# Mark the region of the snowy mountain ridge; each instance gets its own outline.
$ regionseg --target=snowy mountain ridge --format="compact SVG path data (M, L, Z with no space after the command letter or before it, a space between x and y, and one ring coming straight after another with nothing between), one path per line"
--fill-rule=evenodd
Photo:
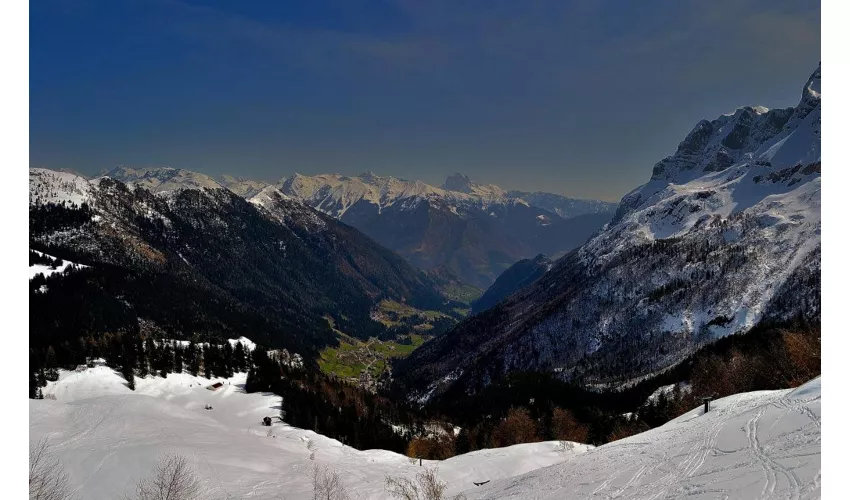
M411 181L390 176L378 176L370 171L353 177L337 174L324 174L312 176L297 174L281 180L277 187L284 193L337 218L343 217L347 210L359 203L364 202L375 205L378 212L399 202L403 202L408 209L415 208L416 202L409 199L426 199L440 202L454 209L470 206L487 211L491 205L520 204L528 206L536 206L519 195L526 193L518 191L506 191L492 184L484 185L473 183L466 175L458 173L449 176L441 187L432 186L421 181ZM558 215L564 218L574 217L578 215L612 211L613 204L591 200L578 200L550 193L528 193L537 195L533 199L537 199L543 194L556 199L564 206L572 206L572 210L562 209Z
M820 228L820 94L813 88L819 88L820 72L819 66L806 83L800 103L794 108L772 110L762 107L744 107L710 122L703 119L680 144L675 154L655 164L650 181L625 195L608 230L589 241L580 251L585 259L599 263L632 244L681 237L721 225L725 225L724 239L738 239L749 231L734 222L756 217L763 233L775 226L776 246L788 242L795 235L810 242L790 243L786 248L795 248L801 245L809 252L819 244Z
M76 174L40 168L30 168L29 177L30 205L36 205L50 203L67 203L79 205L90 200L92 187L88 179Z
M381 298L389 297L414 307L438 311L449 308L435 281L353 228L269 188L251 202L224 188L178 189L154 193L140 185L135 188L106 176L90 181L72 174L30 169L30 248L88 265L86 272L100 280L92 285L80 279L68 280L66 286L50 285L37 298L48 313L40 313L30 322L31 336L48 335L57 330L69 334L82 326L84 315L68 315L51 305L68 301L68 295L81 300L83 291L91 295L89 302L96 300L123 311L118 321L135 330L145 321L155 326L154 330L166 330L179 322L181 331L244 333L262 330L263 344L305 352L316 346L323 346L336 339L326 317L339 315L336 327L353 335L381 327L369 318L370 311ZM167 293L153 293L148 288L157 282ZM136 273L145 275L146 279L127 279ZM109 292L99 291L107 279ZM186 327L186 315L196 324ZM97 314L97 306L90 303L92 314ZM330 288L329 283L343 283Z
M450 175L441 187L369 172L351 177L338 174L303 175L295 174L272 184L225 175L214 178L204 174L169 167L149 168L133 168L121 166L104 174L132 186L139 186L166 197L185 189L227 189L259 205L268 204L270 195L276 200L283 197L310 207L353 226L426 271L443 267L466 283L481 288L487 288L499 274L515 262L538 254L561 255L579 245L609 220L615 208L614 204L597 200L574 199L551 193L506 191L497 186L473 183L465 174Z
M524 288L490 311L459 325L456 329L424 346L404 362L415 400L441 392L458 383L469 390L513 370L549 370L590 384L623 382L673 365L701 346L727 335L745 331L764 320L785 321L795 317L818 320L820 312L820 68L808 79L798 106L780 110L746 107L712 121L701 120L672 155L655 164L650 180L624 197L613 220L578 249L555 263L534 285Z
M442 187L367 172L354 177L335 174L308 176L297 174L281 181L277 186L282 193L355 227L425 270L444 268L465 282L480 288L488 288L497 277L517 261L539 254L560 255L578 246L610 219L614 205L594 200L577 200L549 193L531 193L530 201L492 185L475 184L464 174L450 175Z
M103 176L112 178L134 187L141 187L149 190L154 193L165 193L181 189L217 189L225 187L208 175L183 169L164 167L134 168L125 166L120 166L108 172L104 172Z
M615 204L596 200L575 199L551 193L507 191L493 184L484 185L473 183L466 175L459 173L449 176L441 187L389 176L380 176L368 171L353 177L337 174L322 174L311 176L296 174L282 179L274 185L279 191L337 218L341 218L351 206L363 201L376 205L379 211L404 199L406 208L415 208L416 202L407 198L439 200L448 205L468 204L486 209L491 204L516 203L540 207L554 212L565 219L584 214L614 211ZM216 177L188 170L168 167L140 167L120 166L101 174L133 186L141 186L155 193L163 193L180 189L226 188L247 199L255 196L270 184L241 177L223 175Z
M805 166L820 163L820 67L818 67L804 86L800 102L796 107L771 110L760 106L739 108L733 113L724 115L712 121L701 120L679 145L675 153L657 163L654 167L650 181L625 195L618 208L618 218L623 216L626 212L649 204L663 196L664 189L670 185L682 186L715 173L724 171L734 165L759 170L765 173L781 172L798 164ZM730 173L739 177L745 173L740 168ZM710 177L705 179L710 183Z

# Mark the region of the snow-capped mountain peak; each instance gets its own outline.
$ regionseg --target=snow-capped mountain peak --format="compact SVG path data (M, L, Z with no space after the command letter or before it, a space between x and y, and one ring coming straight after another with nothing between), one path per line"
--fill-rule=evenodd
M265 182L252 180L240 176L236 177L229 175L221 175L216 178L218 183L237 194L245 198L250 198L258 193L269 184Z
M105 173L105 176L118 180L133 187L141 187L149 190L154 193L164 193L184 189L219 189L224 187L213 178L205 174L188 170L168 167L146 167L136 168L125 166L120 166Z
M455 173L455 174L448 176L442 187L447 190L469 193L472 192L472 188L473 184L468 176L461 173Z
M374 204L379 212L401 200L416 198L437 201L451 207L459 208L464 205L473 206L485 210L492 204L520 203L529 206L536 206L521 197L519 192L508 192L496 185L473 183L468 176L459 173L449 176L440 188L420 181L414 181L388 176L381 176L368 171L353 177L336 174L323 174L312 176L297 174L281 180L277 186L280 191L335 217L342 217L350 207L359 202ZM594 200L574 200L558 195L546 193L551 197L558 198L562 205L573 205L556 214L566 218L584 214L611 211L612 205ZM411 208L417 204L410 203Z
M670 367L703 345L730 334L744 332L763 321L786 321L795 316L817 321L820 315L821 168L820 143L820 69L807 80L802 98L795 107L769 110L748 106L712 120L700 120L672 155L656 163L650 180L624 197L613 220L573 253L556 262L539 280L496 305L492 317L509 318L501 322L477 322L475 317L415 352L408 361L410 377L419 389L448 385L440 381L454 369L466 373L461 383L470 388L513 370L547 370L606 383L620 381Z
M514 197L508 195L507 192L498 186L491 184L483 185L472 182L470 178L464 174L460 173L456 173L448 177L441 188L446 190L460 193L464 193L480 197L484 199L495 201Z
M658 162L654 167L650 181L627 194L621 202L616 219L622 218L626 213L663 195L670 185L684 185L702 178L713 185L723 179L709 180L710 174L717 172L740 173L753 169L750 180L769 179L771 173L797 165L808 165L820 162L820 65L804 84L801 101L795 107L769 110L763 107L740 107L733 113L723 115L712 121L701 120L679 145L675 153Z
M571 250L610 219L614 204L590 200L574 200L556 194L528 193L532 200L540 200L544 207L493 185L477 184L463 174L451 175L441 188L421 182L366 172L353 177L337 174L325 174L310 176L296 174L277 183L278 189L288 196L355 227L425 270L446 266L449 271L466 282L484 288L488 287L499 274L517 261L541 253L554 254Z
M803 100L812 99L816 99L819 101L821 93L821 65L819 64L817 68L810 77L803 89L802 98Z

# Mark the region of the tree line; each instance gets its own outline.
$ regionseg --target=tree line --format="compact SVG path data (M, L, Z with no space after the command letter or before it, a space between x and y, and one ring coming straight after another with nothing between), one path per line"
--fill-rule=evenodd
M720 398L743 392L783 389L796 387L820 375L820 325L796 318L787 322L762 324L743 334L723 338L700 349L681 363L658 375L627 387L592 390L585 386L559 379L552 374L533 372L515 372L496 380L475 395L452 389L426 410L435 420L450 421L462 428L455 436L448 427L442 432L413 437L407 454L432 459L441 459L479 449L546 440L572 441L600 445L657 427L701 405L702 396ZM662 392L650 401L649 396L661 386L675 385L670 392Z
M97 359L102 359L106 365L119 371L125 378L130 389L135 389L135 376L144 377L151 375L165 377L170 373L187 373L208 378L231 377L237 372L244 372L249 369L250 354L242 343L225 341L220 345L213 343L197 343L193 341L159 340L120 332L104 334L98 337L80 337L74 342L64 341L56 346L50 345L43 348L31 347L29 351L29 398L43 398L41 389L49 381L57 381L60 368L71 370L82 365L93 367Z
M281 396L280 419L296 427L313 430L359 449L385 449L427 459L442 459L480 449L547 440L573 441L598 445L654 428L700 405L700 396L722 397L741 392L796 387L820 374L820 326L797 321L775 325L761 325L744 334L727 337L703 348L671 370L636 384L620 389L592 390L544 373L513 373L496 381L477 394L447 394L432 407L417 408L384 391L374 394L321 372L311 364L295 363L286 351L261 348L249 351L242 344L159 341L125 333L106 334L99 338L88 337L43 348L30 348L30 398L42 397L41 389L48 380L58 379L58 368L72 368L99 358L124 375L130 388L134 388L134 376L160 376L184 372L216 379L247 371L245 392L269 392ZM676 388L649 400L658 387L677 383ZM690 391L681 390L683 381L689 384Z

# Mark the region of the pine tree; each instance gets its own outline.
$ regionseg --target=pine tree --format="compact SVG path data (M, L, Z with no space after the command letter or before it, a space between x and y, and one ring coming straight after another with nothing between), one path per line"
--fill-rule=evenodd
M184 361L185 351L181 344L178 344L177 341L173 341L174 361L173 367L172 371L179 374L183 372Z
M286 421L287 415L286 407L286 403L287 399L283 397L281 397L281 402L280 417L281 421Z
M35 371L30 371L29 380L29 399L35 399L39 388L37 379Z
M466 453L472 450L470 444L470 439L469 432L466 428L462 428L457 437L455 441L455 453L458 455Z
M234 370L233 363L234 365L234 351L232 346L229 341L225 341L224 346L220 353L222 362L222 368L223 376L228 378L233 376Z
M205 374L208 374L208 377L219 377L224 375L222 368L221 350L219 348L216 344L210 343L205 350L205 355L204 359L205 363Z
M150 372L155 374L157 367L156 361L158 353L156 345L152 338L148 337L145 341L145 348L144 359L148 368Z
M257 391L257 381L256 372L253 367L249 367L246 378L245 391L249 393Z
M203 368L203 375L208 379L212 377L211 370L212 360L210 354L210 349L211 345L204 345L200 352L201 354L200 358Z
M47 368L57 368L57 364L56 355L55 351L52 345L47 348L45 360L45 364Z
M237 342L234 351L233 360L233 365L234 371L238 372L242 372L246 370L246 365L247 363L245 350L242 342Z
M174 359L171 344L163 341L160 350L159 355L158 372L164 379L173 368L174 364Z
M59 376L55 350L52 346L49 346L46 353L45 362L46 371L45 372L45 379L49 381L57 381Z
M140 338L135 339L135 346L137 353L138 364L139 372L139 376L142 378L146 377L150 372L150 369L148 363L148 357L145 348L145 342Z
M33 399L37 398L38 391L40 387L37 374L38 369L38 365L37 358L33 349L30 347L29 354L29 397Z
M134 366L133 357L130 353L129 348L126 348L124 352L122 364L122 368L121 372L127 382L127 386L132 390L135 390L134 370Z
M67 340L59 344L57 355L57 361L59 366L72 367L76 366L77 354L73 350L72 346Z
M200 370L201 354L197 345L191 340L186 352L186 357L188 361L188 370L191 375L197 376Z

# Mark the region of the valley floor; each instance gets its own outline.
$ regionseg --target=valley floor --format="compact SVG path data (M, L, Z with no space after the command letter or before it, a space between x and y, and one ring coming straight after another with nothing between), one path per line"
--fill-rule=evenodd
M79 499L113 499L132 491L133 481L148 475L160 453L177 452L189 458L209 490L204 498L275 499L310 499L313 463L337 470L354 498L384 499L384 476L412 477L423 468L405 456L382 450L359 451L314 432L276 423L271 428L261 426L262 417L278 415L279 397L269 394L244 394L245 374L222 380L171 374L166 378L136 379L136 391L129 391L120 375L105 366L78 372L62 372L58 382L48 384L43 393L56 399L30 400L30 441L47 437L69 473ZM700 407L654 430L596 448L575 443L562 450L558 442L543 442L474 452L438 462L424 461L423 465L437 468L440 478L448 483L450 495L463 491L469 498L498 499L622 498L627 499L698 498L818 498L820 494L820 377L795 390L766 391L736 395L716 401L707 415ZM220 380L224 387L212 392L205 387ZM479 488L472 482L492 481Z

